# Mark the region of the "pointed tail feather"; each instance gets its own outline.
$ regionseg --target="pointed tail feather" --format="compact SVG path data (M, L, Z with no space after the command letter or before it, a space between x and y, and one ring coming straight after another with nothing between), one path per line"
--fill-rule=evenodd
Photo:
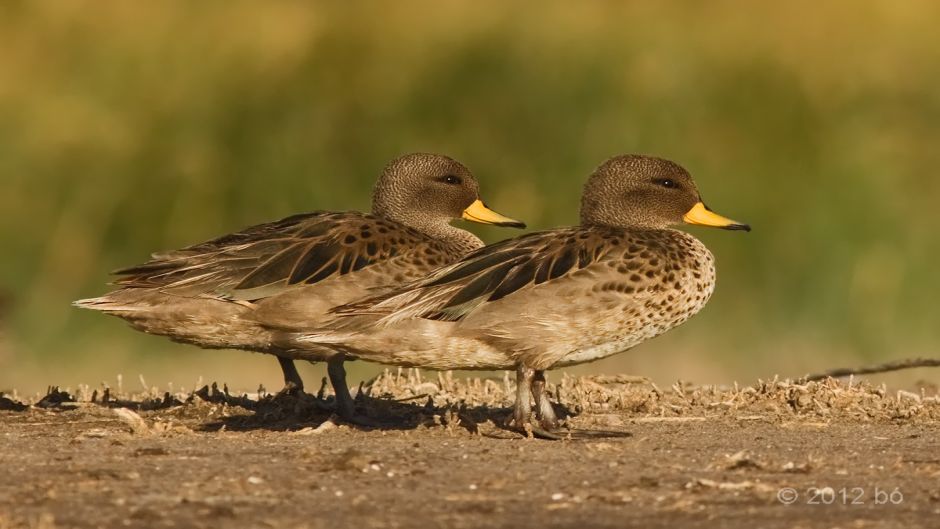
M122 304L113 299L108 296L103 296L99 297L76 300L72 302L72 306L79 308L99 311L104 312L133 311L142 310L141 307Z

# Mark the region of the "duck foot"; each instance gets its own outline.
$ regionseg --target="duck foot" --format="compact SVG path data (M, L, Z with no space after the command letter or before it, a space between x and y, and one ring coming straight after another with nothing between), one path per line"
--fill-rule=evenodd
M514 416L500 426L505 431L513 432L524 436L522 437L556 441L568 439L570 435L570 431L560 427L557 424L549 425L534 421L518 422ZM513 437L500 437L508 439Z
M293 397L300 397L306 395L303 388L299 388L290 384L286 384L281 390L274 394L274 398Z
M524 429L524 433L537 439L558 441L566 439L569 437L569 433L561 430L555 430L547 429L529 424L527 428Z
M361 414L356 411L354 401L350 398L341 398L338 391L335 403L335 416L337 420L351 425L370 428L378 428L384 426L381 422Z

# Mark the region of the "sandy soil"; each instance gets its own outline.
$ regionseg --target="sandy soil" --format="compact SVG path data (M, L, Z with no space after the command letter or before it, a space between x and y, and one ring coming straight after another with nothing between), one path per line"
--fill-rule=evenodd
M119 395L111 391L54 392L35 403L0 398L0 529L19 527L629 527L940 527L940 401L935 388L896 392L859 383L769 381L742 388L687 387L679 384L662 389L635 377L563 378L552 388L572 434L564 441L534 440L501 428L513 389L510 380L455 379L444 375L428 380L411 371L386 374L365 387L360 405L379 428L340 426L330 419L331 396L235 396L207 388L196 394Z

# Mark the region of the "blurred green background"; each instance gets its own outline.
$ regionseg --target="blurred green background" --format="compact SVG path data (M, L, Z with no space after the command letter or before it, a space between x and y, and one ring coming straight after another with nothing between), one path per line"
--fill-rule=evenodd
M109 270L143 261L153 251L181 247L250 225L313 209L368 209L371 184L386 161L408 150L447 153L466 163L481 180L485 200L496 210L526 220L532 230L576 223L581 182L599 162L619 152L650 153L673 159L691 170L712 209L755 226L751 234L691 228L718 256L719 285L707 309L679 329L623 355L574 369L575 373L630 372L665 382L729 383L913 356L936 356L940 335L937 319L940 200L940 4L933 2L557 2L522 3L436 2L141 2L49 0L0 2L0 235L5 253L0 263L0 388L32 393L50 384L70 385L146 377L149 384L191 387L199 376L240 388L281 387L279 368L269 357L240 352L205 351L134 332L116 318L71 308L70 300L105 293ZM877 378L898 382L940 379L936 371L922 370ZM323 368L304 363L301 373L314 388ZM519 233L471 228L490 242ZM350 378L368 377L380 368L355 363Z

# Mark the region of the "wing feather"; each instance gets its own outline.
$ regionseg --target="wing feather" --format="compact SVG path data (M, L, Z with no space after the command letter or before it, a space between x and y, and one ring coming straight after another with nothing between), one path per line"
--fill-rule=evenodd
M390 324L408 318L423 318L458 322L489 303L508 297L521 290L569 276L596 263L605 256L604 238L596 235L596 227L588 237L580 237L582 228L566 228L530 234L485 247L448 266L441 268L427 278L403 286L389 293L335 308L333 312L343 316L378 315L380 324Z
M174 251L156 254L146 263L117 271L115 284L130 288L150 288L181 295L212 295L228 299L253 300L269 296L301 284L308 285L361 270L374 264L407 254L413 258L421 252L429 251L433 254L447 252L441 243L401 224L357 212L314 212L290 217L274 222L255 226L196 245Z

